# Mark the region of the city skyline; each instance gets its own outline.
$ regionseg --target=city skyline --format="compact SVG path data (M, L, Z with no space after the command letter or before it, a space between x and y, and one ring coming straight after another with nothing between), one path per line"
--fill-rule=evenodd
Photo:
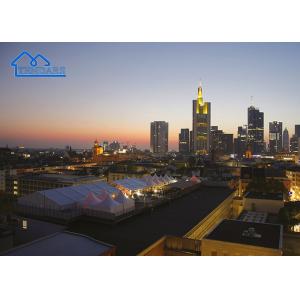
M247 123L247 108L252 105L259 108L265 115L265 129L270 121L280 121L289 131L291 137L294 132L294 125L298 123L297 112L293 108L299 100L300 56L300 44L268 43L106 43L82 44L78 43L1 43L0 48L1 55L0 64L3 74L1 81L1 94L0 145L35 147L64 147L70 145L75 148L90 148L95 139L135 144L139 147L149 149L149 123L154 120L161 120L169 123L169 150L178 149L178 134L181 128L192 128L192 100L196 99L199 80L202 81L204 99L211 103L211 125L219 126L225 132L237 135L237 128ZM55 64L66 66L67 78L14 78L10 63L14 57L24 50L34 53L41 52ZM265 130L265 140L268 141L268 130Z

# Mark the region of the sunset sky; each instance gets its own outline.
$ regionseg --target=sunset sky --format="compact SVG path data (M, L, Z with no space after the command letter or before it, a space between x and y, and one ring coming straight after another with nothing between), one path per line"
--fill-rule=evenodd
M294 124L300 123L299 111L300 93L300 44L229 43L35 43L0 43L0 147L7 144L11 147L21 145L28 147L63 147L70 144L73 148L90 148L96 137L100 142L104 140L135 144L142 148L149 148L150 121L161 120L169 122L169 149L177 149L179 128L192 128L192 100L196 97L198 83L202 82L204 99L211 102L212 112L212 125L217 125L226 132L236 134L237 126L247 124L247 107L252 104L265 113L265 136L268 136L268 121L283 121L283 126L289 129L290 135L294 133ZM40 53L49 59L52 65L65 66L67 76L63 78L15 78L10 63L24 49L33 55Z

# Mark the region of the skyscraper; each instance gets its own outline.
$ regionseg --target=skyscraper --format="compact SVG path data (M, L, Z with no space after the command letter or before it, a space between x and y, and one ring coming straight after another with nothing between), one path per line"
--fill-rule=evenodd
M259 111L260 110L252 106L251 105L248 109L248 145L253 154L261 154L264 150L264 113Z
M295 133L296 137L300 138L300 125L295 125Z
M151 122L150 135L150 148L151 152L156 153L164 154L168 152L168 123L164 121L153 121L155 122Z
M298 141L299 139L295 134L291 137L290 142L290 152L295 153L299 152L298 151Z
M184 154L189 153L189 138L190 132L188 128L186 129L181 129L181 132L179 134L179 152Z
M247 127L246 125L244 126L239 126L238 128L237 137L234 142L234 153L240 158L244 156L247 149Z
M300 125L295 125L295 134L291 137L290 142L290 152L296 153L297 152L298 152L299 147L300 131Z
M289 153L290 149L289 133L286 127L283 132L283 151L287 153Z
M269 149L271 153L277 153L282 151L282 122L274 121L273 122L269 122Z
M211 133L211 149L215 155L233 154L233 134L227 134L223 132L224 131L218 129L218 126L212 126Z
M211 102L204 102L203 97L202 91L202 87L199 85L198 90L197 100L193 100L193 152L196 154L208 154L210 149L210 134L211 112Z
M195 152L193 150L194 143L193 142L193 132L191 129L190 134L190 144L189 149L190 153L191 153Z

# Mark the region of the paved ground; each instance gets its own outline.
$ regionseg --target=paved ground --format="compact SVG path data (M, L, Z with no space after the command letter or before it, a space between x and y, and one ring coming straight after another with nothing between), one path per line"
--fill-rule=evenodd
M148 212L142 215L138 215L120 223L112 226L79 221L71 225L69 229L71 231L77 232L91 236L101 241L116 245L117 249L117 255L135 255L147 247L160 238L165 235L171 235L182 236L185 234L206 216L233 191L226 188L200 187L200 189L173 202L160 207L155 208L152 213Z

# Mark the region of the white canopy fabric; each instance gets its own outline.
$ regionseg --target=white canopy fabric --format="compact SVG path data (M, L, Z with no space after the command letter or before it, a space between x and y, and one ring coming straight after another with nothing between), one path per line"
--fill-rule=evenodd
M82 202L82 207L84 208L88 208L96 205L98 204L103 200L101 200L92 192L90 192L86 197L83 203Z
M160 177L155 174L156 175L150 176L152 175L146 175L141 178L129 178L118 180L114 182L116 186L122 189L125 189L134 192L140 190L144 190L150 188L157 188L171 183L176 181L175 179L166 175L164 177L160 176Z
M107 212L118 214L122 213L125 207L127 211L129 210L133 210L135 206L134 202L124 200L125 204L120 203L122 196L126 199L120 190L102 181L94 183L47 190L41 191L26 195L18 199L18 203L25 206L48 209L60 210L75 209L79 207L83 209L91 209L99 211L100 210ZM113 195L118 197L119 201L113 200Z

